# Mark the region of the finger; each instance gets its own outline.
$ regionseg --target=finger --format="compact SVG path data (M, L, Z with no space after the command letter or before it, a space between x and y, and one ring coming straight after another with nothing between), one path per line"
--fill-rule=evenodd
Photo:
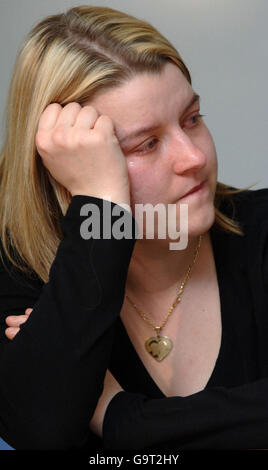
M107 134L115 134L115 131L114 124L110 117L105 115L100 115L95 124L94 129L99 130L106 133Z
M27 315L21 315L17 316L10 316L6 317L6 322L8 326L13 327L17 327L19 326L26 321L27 321L28 317Z
M59 112L58 118L56 123L56 127L60 126L69 127L73 126L75 124L77 116L81 110L81 106L77 103L75 102L74 102L66 104L60 113Z
M5 330L5 333L8 339L13 339L16 335L19 332L20 328L16 328L10 327Z
M58 117L62 109L62 106L58 103L51 103L46 107L41 116L39 122L38 129L49 130L55 127Z
M25 310L25 314L29 316L33 310L33 308L28 308Z
M94 128L95 123L98 118L99 115L97 111L93 106L87 105L83 107L82 108L77 116L75 124L75 127L82 127L87 129L91 129Z

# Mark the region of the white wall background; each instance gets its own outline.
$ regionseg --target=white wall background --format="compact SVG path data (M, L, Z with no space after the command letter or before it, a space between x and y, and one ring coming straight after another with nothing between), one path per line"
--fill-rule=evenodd
M73 6L84 4L107 6L127 12L150 22L175 45L189 68L193 79L193 87L201 96L201 112L206 115L205 120L213 135L216 145L219 161L219 180L238 187L256 183L253 189L268 187L268 147L267 143L268 117L267 81L268 73L267 61L268 37L267 21L268 17L268 1L262 0L105 0L89 2L81 0L0 0L0 62L1 66L0 79L0 121L2 140L4 109L9 82L17 50L24 36L36 22L49 15L62 12Z

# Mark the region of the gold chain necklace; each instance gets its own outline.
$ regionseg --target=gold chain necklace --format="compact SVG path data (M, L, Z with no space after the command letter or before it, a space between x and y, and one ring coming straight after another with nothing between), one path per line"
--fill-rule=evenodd
M156 332L156 337L150 337L146 339L145 343L145 347L148 353L154 358L158 361L161 361L169 354L173 347L172 341L169 337L160 335L161 330L166 324L168 319L175 308L180 301L183 292L197 258L202 239L202 235L200 235L197 245L195 249L193 260L189 266L186 274L179 288L178 293L175 300L172 304L170 308L166 317L160 326L155 326L146 314L140 310L134 302L130 298L126 293L126 297L127 299L135 309L144 321L152 327Z

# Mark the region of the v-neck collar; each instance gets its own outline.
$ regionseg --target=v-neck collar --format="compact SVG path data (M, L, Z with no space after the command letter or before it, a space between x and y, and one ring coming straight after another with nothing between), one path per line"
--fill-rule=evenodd
M220 299L222 332L220 349L211 375L204 389L215 386L233 386L240 383L241 377L237 377L237 368L234 364L237 360L239 369L240 354L238 350L236 337L232 322L232 312L235 312L237 306L228 304L228 300L234 297L234 303L236 296L231 296L232 284L231 276L228 275L229 269L231 273L232 266L225 266L232 261L225 254L226 237L230 235L213 226L210 231L213 252L218 282ZM124 390L145 394L153 398L164 398L166 396L154 381L150 375L136 351L128 335L124 325L119 316L118 320L110 370L115 376ZM230 369L226 371L226 364L233 364Z

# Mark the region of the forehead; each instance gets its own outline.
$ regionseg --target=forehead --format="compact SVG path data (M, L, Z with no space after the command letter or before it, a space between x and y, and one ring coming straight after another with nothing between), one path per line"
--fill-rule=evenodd
M176 107L176 113L183 108L193 93L193 89L188 81L179 68L174 63L166 63L160 73L139 73L131 79L123 84L115 88L107 90L103 90L95 95L88 103L95 107L99 114L106 114L113 120L117 130L126 129L138 121L143 121L149 119L157 115L158 117L167 113L171 113Z

